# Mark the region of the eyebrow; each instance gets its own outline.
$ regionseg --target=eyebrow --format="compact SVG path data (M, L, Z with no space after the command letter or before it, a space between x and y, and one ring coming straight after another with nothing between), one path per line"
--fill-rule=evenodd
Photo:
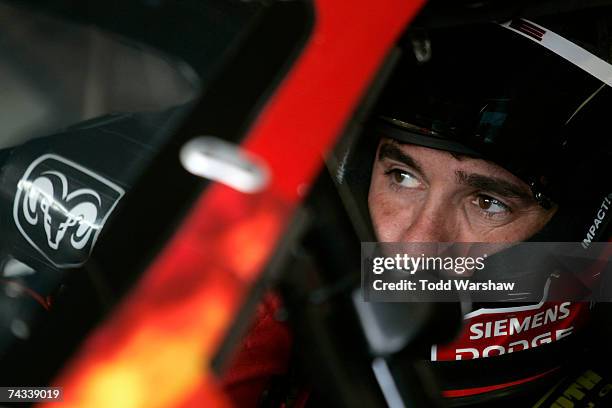
M517 198L529 205L535 200L530 191L526 190L519 185L497 177L486 176L475 173L467 173L458 169L455 173L458 183L489 192L508 198ZM403 163L413 168L420 173L423 173L422 168L416 160L406 153L401 150L397 145L390 143L383 143L379 149L378 160L381 161L387 158Z
M532 194L520 186L516 184L503 179L472 173L469 174L463 171L455 171L458 183L460 183L475 188L497 194L504 197L511 198L518 198L527 203L535 201Z
M379 149L378 160L381 161L386 158L394 160L400 162L413 168L418 172L422 174L422 169L418 162L409 155L405 153L401 150L395 145L390 143L383 143Z

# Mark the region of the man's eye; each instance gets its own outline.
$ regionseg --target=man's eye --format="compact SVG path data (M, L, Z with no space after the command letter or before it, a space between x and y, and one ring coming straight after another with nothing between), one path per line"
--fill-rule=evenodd
M394 183L403 187L410 188L415 188L420 186L421 184L419 180L407 171L399 169L392 169L385 172L385 174L389 176Z
M490 214L497 214L506 212L510 212L510 207L498 200L489 196L483 195L478 195L472 203L476 205L483 211Z

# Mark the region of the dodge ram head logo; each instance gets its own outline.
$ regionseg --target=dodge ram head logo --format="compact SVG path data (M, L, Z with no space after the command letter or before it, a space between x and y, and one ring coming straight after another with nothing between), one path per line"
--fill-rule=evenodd
M52 154L46 154L33 161L28 167L18 183L13 209L13 214L16 225L26 240L56 267L70 267L82 265L87 259L104 224L124 193L122 188L92 171L62 157Z

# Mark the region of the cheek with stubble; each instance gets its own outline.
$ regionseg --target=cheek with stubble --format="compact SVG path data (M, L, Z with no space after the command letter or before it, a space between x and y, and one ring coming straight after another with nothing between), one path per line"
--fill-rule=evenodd
M409 206L404 205L395 197L390 192L385 190L385 179L373 177L368 196L368 202L369 210L374 229L378 240L384 242L397 242L401 240L402 232L412 221L412 212Z

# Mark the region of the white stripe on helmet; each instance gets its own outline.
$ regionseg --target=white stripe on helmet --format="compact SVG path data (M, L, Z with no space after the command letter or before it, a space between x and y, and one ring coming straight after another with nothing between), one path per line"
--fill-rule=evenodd
M525 19L517 19L499 25L505 28L517 33L533 41L550 50L606 84L612 87L612 65L563 37L545 28Z

